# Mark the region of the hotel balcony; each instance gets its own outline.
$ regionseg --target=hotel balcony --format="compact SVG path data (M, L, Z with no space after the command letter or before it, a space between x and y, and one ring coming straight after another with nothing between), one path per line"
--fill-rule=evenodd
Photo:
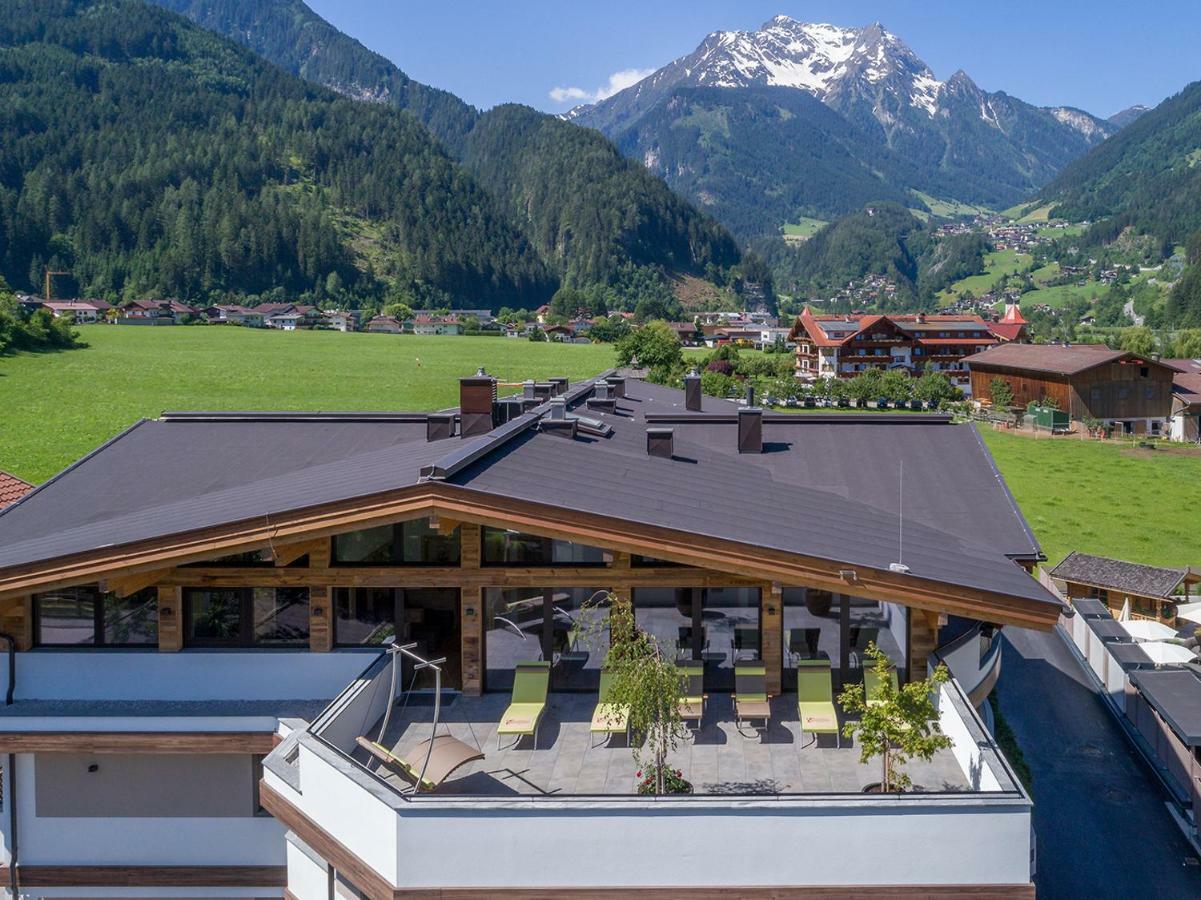
M379 739L388 705L393 704L380 743L419 765L420 743L432 735L433 696L395 690L390 661L381 657L349 685L308 728L291 733L264 762L261 802L290 829L289 890L300 900L325 896L330 872L370 897L399 890L519 888L526 889L706 886L732 888L777 885L989 886L999 896L1034 896L1030 885L1031 803L957 682L949 681L936 696L940 728L952 741L951 748L907 767L915 788L903 794L866 794L863 787L880 779L878 759L864 766L851 740L802 733L794 693L771 698L772 719L766 729L737 728L729 695L710 695L701 727L672 753L669 762L694 786L692 795L647 796L636 793L636 766L623 733L603 744L589 729L597 694L552 692L536 739L497 738L497 726L510 699L507 693L471 697L444 693L438 734L450 734L485 756L458 769L435 790L419 792L364 751L356 738Z

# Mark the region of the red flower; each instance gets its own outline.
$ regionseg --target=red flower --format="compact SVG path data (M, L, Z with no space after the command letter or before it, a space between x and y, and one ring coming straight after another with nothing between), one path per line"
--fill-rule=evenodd
M637 772L636 773L636 777L640 778L642 777L642 773L643 772L639 771Z

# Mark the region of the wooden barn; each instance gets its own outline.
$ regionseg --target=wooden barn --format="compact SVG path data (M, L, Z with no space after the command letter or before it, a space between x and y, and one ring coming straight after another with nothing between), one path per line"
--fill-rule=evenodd
M989 349L968 358L973 398L992 400L992 384L997 378L1007 383L1012 391L1015 406L1024 407L1031 402L1042 403L1049 400L1076 422L1091 418L1130 434L1167 435L1173 406L1173 379L1178 369L1160 361L1099 345L1017 344L1011 343Z

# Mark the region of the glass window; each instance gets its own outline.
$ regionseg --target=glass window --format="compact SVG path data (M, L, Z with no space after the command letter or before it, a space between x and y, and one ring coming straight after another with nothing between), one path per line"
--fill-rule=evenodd
M384 565L397 563L398 559L396 552L393 525L386 525L367 529L335 535L333 539L332 562L336 564L369 564Z
M105 645L118 646L157 645L157 621L158 613L157 592L156 588L148 588L127 597L119 598L111 594L104 594L102 640Z
M241 635L242 591L238 589L189 589L184 591L184 597L187 619L187 637L190 642L213 645L238 643Z
M634 588L633 593L635 620L638 627L654 637L665 652L674 654L681 659L699 659L704 646L702 637L694 639L694 635L699 633L694 628L694 590L690 588Z
M446 659L442 666L442 688L457 689L461 684L461 646L459 620L459 590L455 588L406 588L401 591L401 643L416 643L415 652L427 660ZM405 686L413 685L417 689L433 689L435 685L434 673L428 669L418 672L413 680L412 660L404 659Z
M309 592L307 588L259 588L226 589L186 588L183 592L187 643L193 646L272 646L305 645L309 635Z
M253 630L253 640L255 644L268 645L305 644L309 637L309 592L307 588L282 587L278 588L252 588Z
M102 592L93 584L34 595L35 641L39 646L144 646L157 644L157 590L151 586L122 599L111 592Z
M520 661L550 660L552 664L552 686L557 690L596 690L599 686L599 671L608 650L608 608L599 602L591 605L590 599L607 592L593 588L531 588L487 588L484 593L486 624L486 685L489 690L507 691L512 687L514 669Z
M486 565L603 565L606 561L605 552L599 548L552 539L547 537L485 526L482 530L482 562Z
M703 593L703 606L701 612L703 646L701 656L705 666L705 684L710 689L722 691L734 689L734 664L739 661L753 661L761 659L761 647L759 617L760 609L760 592L759 588L730 587L706 589Z
M428 519L417 519L393 525L380 526L333 536L332 560L335 565L457 565L459 561L459 528L445 535L431 526Z
M419 565L458 565L460 557L460 529L456 527L452 532L445 534L432 527L428 519L405 521L400 527L402 532L402 554L404 563Z
M369 646L386 645L395 640L395 630L397 598L395 588L334 588L335 621L335 640L341 646Z
M68 588L36 595L34 600L37 623L37 642L42 645L57 645L62 646L91 645L96 643L95 615L98 592L93 586Z

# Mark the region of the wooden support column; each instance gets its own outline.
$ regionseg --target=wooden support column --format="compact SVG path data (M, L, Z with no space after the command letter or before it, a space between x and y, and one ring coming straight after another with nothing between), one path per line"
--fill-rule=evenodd
M909 614L910 620L909 645L909 681L915 681L925 679L928 673L928 660L930 653L937 648L940 613L910 608Z
M309 649L320 654L334 649L334 589L326 585L314 585L309 587ZM310 542L305 548L305 553L309 554L309 568L329 568L330 538L324 537L320 540ZM299 555L295 556L289 553L292 559L299 559Z
M769 696L781 693L783 672L782 623L782 586L778 581L763 584L761 591L761 608L760 615L762 658L766 671L766 689Z
M334 642L333 627L332 588L325 586L314 586L309 589L310 610L309 614L310 650L314 652L328 652L332 650Z
M32 599L31 595L22 595L9 598L0 603L0 630L12 636L15 640L15 649L20 651L29 650L33 643Z
M182 588L178 586L169 586L159 585L157 589L158 605L158 628L159 650L165 652L181 651L183 644L183 615Z
M478 582L468 584L465 579L460 588L460 607L462 692L468 696L480 696L483 690L484 662L484 650L483 635L484 628L483 589ZM481 566L481 527L475 523L463 522L460 526L460 566L464 575L470 571L473 575Z

